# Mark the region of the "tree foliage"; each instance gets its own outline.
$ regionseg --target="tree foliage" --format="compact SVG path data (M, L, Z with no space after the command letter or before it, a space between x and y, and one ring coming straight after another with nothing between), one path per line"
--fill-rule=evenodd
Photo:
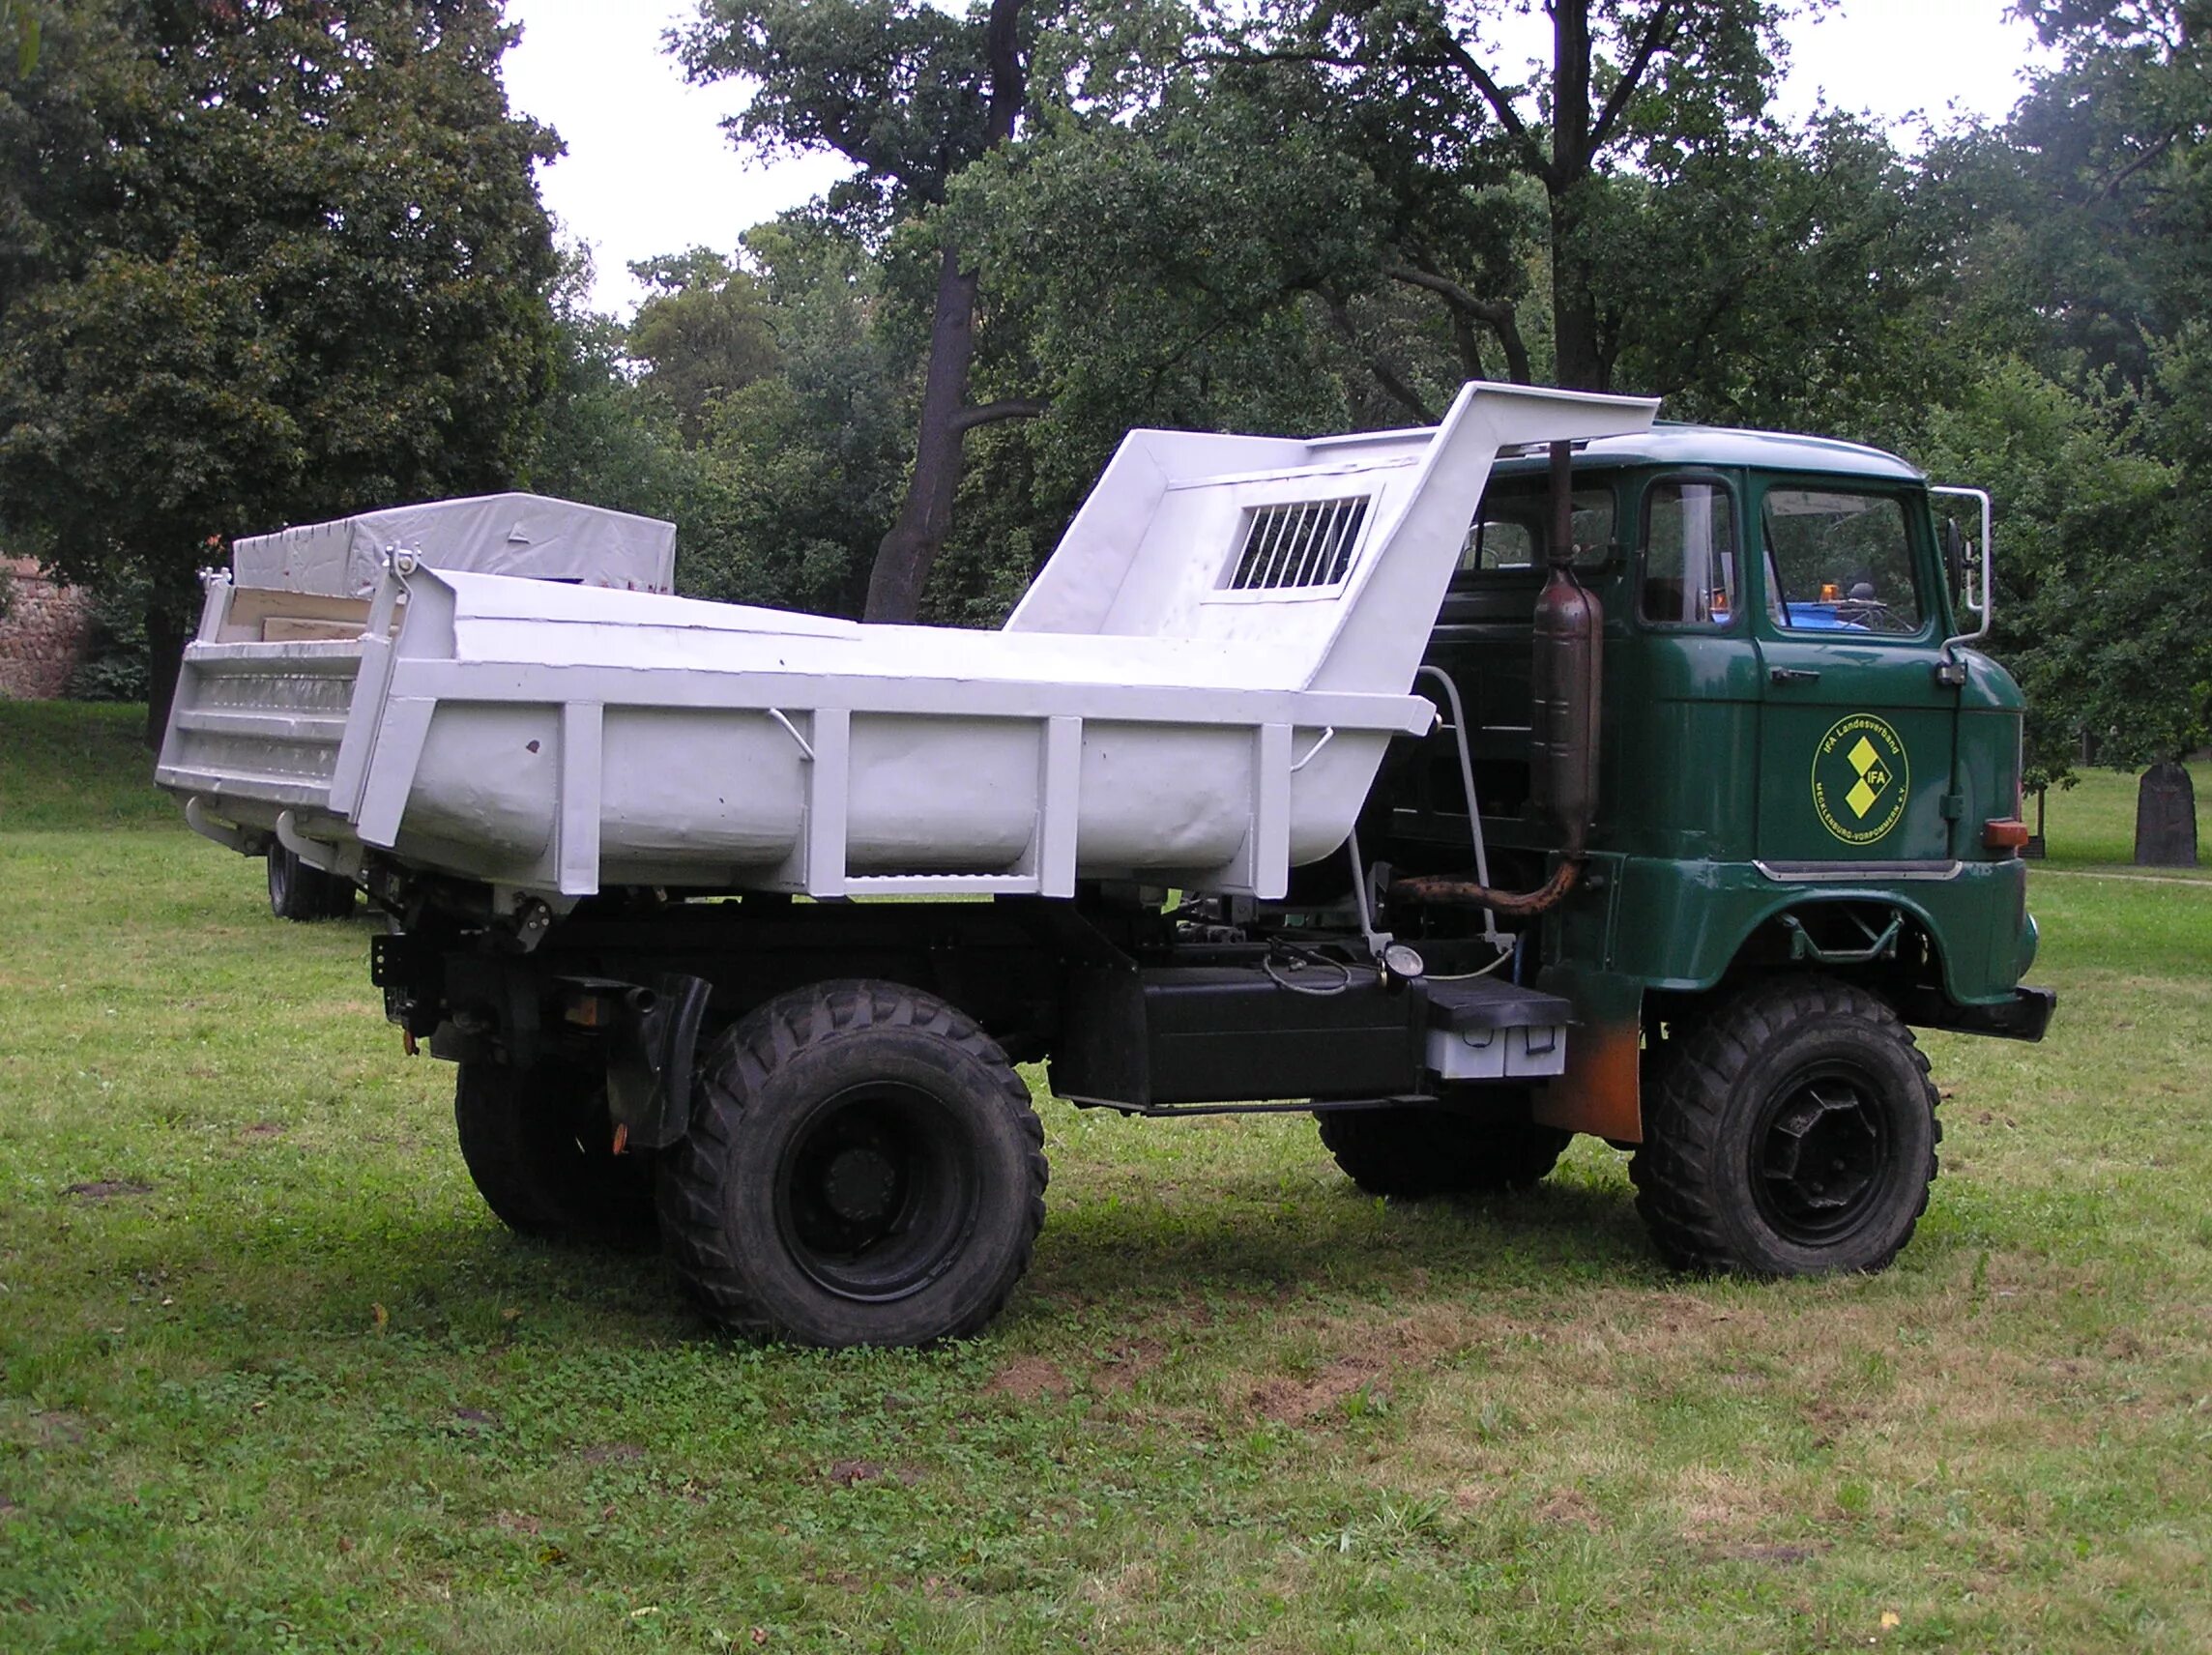
M988 624L1003 617L1127 426L1352 429L1432 420L1470 376L1656 392L1672 417L1825 432L1892 447L1948 479L1988 482L1999 500L1998 649L2031 691L2036 761L2056 774L2087 735L2116 761L2168 756L2212 734L2212 77L2203 0L2017 0L2057 56L2009 120L1901 135L1838 110L1786 123L1772 109L1790 0L706 0L669 44L688 74L743 88L736 142L842 156L850 177L728 249L694 248L635 266L648 297L627 322L591 312L581 265L557 267L529 179L551 135L508 114L495 72L507 37L491 0L370 0L336 11L272 0L0 0L45 27L36 72L0 70L0 519L81 579L141 566L172 603L210 536L508 480L677 520L684 588L741 601Z
M144 571L156 609L173 627L213 540L374 505L505 486L525 456L551 365L553 249L532 168L557 152L552 133L509 112L495 67L512 36L495 0L371 0L338 9L268 0L47 0L40 63L0 93L0 522L80 584Z
M2176 757L2212 738L2212 549L2201 529L2212 504L2212 348L2202 319L2212 296L2212 180L2204 147L2212 131L2212 16L2198 0L2023 0L2019 9L2062 54L2056 68L2042 75L1981 158L1983 215L1966 255L1974 329L2005 353L1963 383L1953 404L1966 411L2007 387L2034 389L1978 450L2003 482L2000 499L2028 554L2012 562L2014 613L2002 639L2034 698L2044 765L2062 770L2081 736L2108 762L2133 764Z
M710 248L695 247L681 255L633 263L631 273L647 286L647 295L627 332L627 349L646 368L646 383L667 402L690 441L697 442L720 400L774 371L778 353L758 284L749 273Z
M1012 140L1028 101L1030 34L1024 0L976 0L962 16L915 0L705 0L699 23L678 39L678 49L694 79L747 78L757 84L747 110L732 124L739 139L768 148L831 150L856 164L856 177L830 192L830 209L881 227L932 214L959 171L981 155ZM870 572L865 614L875 620L911 621L947 533L961 477L965 437L978 426L1038 411L1023 399L976 405L970 398L980 282L972 259L945 224L934 228L936 279L912 472L895 518L877 551Z
M1540 64L1516 65L1501 43L1512 18L1528 13L1501 0L1469 6L1446 0L1273 0L1225 30L1213 53L1228 63L1295 65L1309 69L1389 158L1386 168L1448 221L1450 190L1494 188L1500 176L1527 180L1541 192L1554 382L1600 391L1612 387L1634 317L1606 253L1647 192L1638 187L1691 163L1728 157L1759 130L1775 76L1776 32L1785 8L1771 0L1552 0L1550 52ZM1447 276L1436 267L1453 249L1424 226L1409 238L1406 278ZM1498 329L1505 344L1507 317L1482 315L1432 279L1428 289ZM1486 297L1460 279L1454 286L1479 303Z

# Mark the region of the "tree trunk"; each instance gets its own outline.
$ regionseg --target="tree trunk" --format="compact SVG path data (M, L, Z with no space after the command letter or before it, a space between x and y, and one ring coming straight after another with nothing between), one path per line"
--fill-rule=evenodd
M1557 0L1552 7L1555 27L1553 145L1547 187L1555 328L1555 382L1562 388L1594 391L1606 389L1599 351L1597 307L1581 222L1584 187L1591 172L1591 57L1587 0Z
M146 616L146 632L148 662L148 701L144 739L148 748L158 752L164 737L182 665L189 628L181 615L156 600L149 603Z
M870 577L863 618L872 622L911 622L917 617L921 591L946 535L960 477L965 432L982 420L1037 412L1030 403L996 405L988 410L968 410L966 398L974 352L974 326L978 281L975 271L962 271L957 248L948 241L943 248L915 465L908 490L892 528L879 545ZM985 24L985 52L989 73L988 149L1012 139L1026 98L1027 73L1018 48L1017 27L1026 0L993 0Z
M961 271L957 248L948 243L943 249L914 472L894 524L880 545L872 568L864 614L869 622L910 622L916 618L923 584L946 535L960 476L965 424L962 421L974 350L974 312L977 289L976 275Z
M1593 292L1590 263L1583 249L1580 222L1571 191L1551 201L1551 259L1556 344L1555 384L1565 389L1599 392L1610 390L1600 348L1598 308Z

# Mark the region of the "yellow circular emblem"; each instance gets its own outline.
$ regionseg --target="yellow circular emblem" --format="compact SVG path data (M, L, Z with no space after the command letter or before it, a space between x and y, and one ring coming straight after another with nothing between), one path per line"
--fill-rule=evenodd
M1812 790L1816 812L1823 826L1839 840L1854 846L1870 845L1888 835L1902 820L1909 794L1909 761L1905 745L1893 727L1880 717L1862 713L1847 716L1834 724L1817 745L1812 769Z

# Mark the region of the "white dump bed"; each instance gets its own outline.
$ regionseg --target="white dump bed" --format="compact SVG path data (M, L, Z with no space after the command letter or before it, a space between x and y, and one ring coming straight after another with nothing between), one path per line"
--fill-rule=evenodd
M1078 879L1123 878L1220 892L1281 896L1291 869L1343 845L1391 737L1427 730L1435 710L1409 691L1494 457L1501 448L1644 429L1650 401L1470 385L1437 429L1313 440L1133 432L1003 631L872 625L389 558L370 599L291 593L215 579L198 638L189 648L158 775L208 833L249 850L273 833L311 862L351 873L370 852L560 905L615 885L778 889L816 895L1026 892L1068 896Z

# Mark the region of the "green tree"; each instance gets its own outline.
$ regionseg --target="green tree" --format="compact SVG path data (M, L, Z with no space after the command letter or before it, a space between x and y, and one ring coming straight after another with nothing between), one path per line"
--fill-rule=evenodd
M589 253L574 247L564 251L562 273L554 290L555 364L542 404L539 427L521 479L531 489L562 498L675 521L694 508L703 461L686 444L667 401L640 386L627 357L627 332L617 318L591 310L588 301L593 276Z
M674 44L694 80L744 79L755 87L747 110L731 125L737 140L761 147L833 151L856 164L858 176L830 192L830 207L852 221L886 229L901 220L933 221L952 177L982 154L1012 139L1027 103L1029 85L1024 0L977 0L959 16L920 0L703 0L699 21ZM1027 398L974 404L969 386L976 349L978 276L971 258L949 234L931 233L935 286L911 479L871 570L865 613L875 620L912 620L928 574L949 527L967 433L993 421L1038 412Z
M13 35L16 47L16 68L19 77L28 77L36 67L40 52L42 23L39 14L24 0L0 0L0 41Z
M2052 344L2142 387L2156 377L2160 346L2212 303L2212 168L2205 158L2212 133L2212 8L2198 0L2020 0L2017 9L2062 56L2059 66L2039 78L2015 113L2007 134L2025 184L2020 199L2024 272L2044 301Z
M509 113L497 70L513 34L495 0L369 0L341 9L265 0L50 0L39 68L0 98L0 523L80 585L138 567L149 577L158 730L197 567L228 537L394 501L504 487L526 456L551 363L554 251L532 168L559 152L551 131Z
M718 400L771 373L777 365L777 351L758 285L750 274L710 249L695 247L683 254L632 263L630 272L647 286L647 294L626 333L626 352L647 366L646 382L674 411L687 439L697 442Z
M780 368L717 400L696 454L702 468L698 489L681 525L679 578L687 592L715 598L847 615L862 613L877 545L905 487L910 442L907 353L886 336L883 266L840 225L802 211L752 230L744 253L759 276Z
M1274 0L1221 35L1210 54L1232 62L1308 65L1392 151L1423 159L1405 173L1457 175L1474 190L1491 189L1501 171L1527 179L1542 191L1553 379L1565 387L1604 390L1613 386L1630 316L1610 257L1620 240L1622 180L1655 176L1689 157L1726 154L1758 127L1772 90L1783 3L1759 0L1552 0L1550 57L1529 79L1507 68L1498 43L1499 22L1528 9L1499 0ZM1499 295L1476 292L1430 259L1414 257L1391 267L1396 278L1436 293L1463 318L1497 328L1509 354L1521 324Z
M985 279L1001 311L1025 327L1056 428L1110 406L1126 418L1208 417L1190 386L1220 387L1233 351L1255 385L1321 390L1355 423L1432 419L1465 378L1557 376L1558 332L1549 305L1560 260L1558 192L1528 167L1529 126L1550 104L1495 76L1475 54L1501 8L1279 6L1234 29L1166 5L1142 9L1150 28L1131 32L1121 14L1076 15L1039 41L1039 113L1023 144L995 152L955 182L954 200L988 247ZM1761 422L1867 418L1912 400L1928 290L1940 286L1947 230L1920 174L1867 124L1831 114L1793 133L1759 116L1772 70L1767 38L1780 6L1716 14L1588 6L1572 68L1607 93L1589 118L1575 230L1596 297L1595 378L1662 391L1684 412ZM1482 90L1488 81L1517 115L1521 137L1502 125Z
M2212 173L2205 160L2212 125L2212 11L2199 0L2023 0L2018 9L2062 55L2021 103L1976 182L1981 226L1965 256L1981 311L1977 320L2039 384L2040 420L2018 416L1982 450L2003 460L2026 433L2053 432L2013 492L2027 501L2024 559L2013 560L2015 614L2005 635L2009 656L2036 698L2045 762L2061 769L2076 733L2089 736L2103 761L2128 766L2177 757L2212 737L2212 549L2201 528L2212 506L2212 351L2201 320L2212 298Z
M1022 335L1028 380L1052 413L1010 440L1027 445L1039 517L1079 494L1123 428L1140 422L1299 430L1433 420L1465 378L1535 376L1550 369L1548 208L1543 187L1518 167L1462 69L1410 54L1366 67L1281 37L1207 34L1199 15L1165 5L1073 15L1037 43L1038 105L1027 136L964 169L949 191L959 235L980 252L997 331ZM1839 418L1875 433L1925 388L1927 308L1942 285L1945 205L1878 131L1832 115L1796 133L1746 119L1713 141L1664 138L1652 99L1630 99L1642 127L1634 160L1608 172L1587 235L1604 273L1609 373L1663 392L1687 416L1818 427ZM1020 472L996 443L993 474Z

